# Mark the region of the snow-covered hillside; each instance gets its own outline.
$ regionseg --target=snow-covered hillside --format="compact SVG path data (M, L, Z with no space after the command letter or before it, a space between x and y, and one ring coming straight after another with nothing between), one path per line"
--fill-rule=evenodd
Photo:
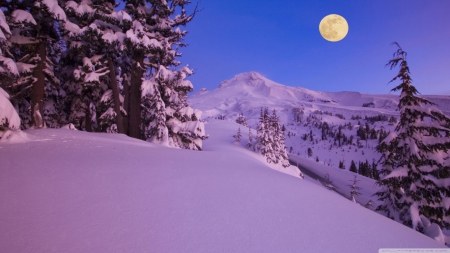
M246 149L243 144L234 143L230 137L235 133L237 123L211 119L205 126L211 138L204 142L204 151L192 151L163 147L121 135L93 133L61 129L27 130L28 140L18 144L0 143L0 224L0 252L231 252L378 252L378 248L433 248L441 246L431 239L348 200L314 182L278 172L264 162L263 157ZM248 137L243 130L243 139Z
M394 129L399 114L397 110L398 96L393 94L379 95L365 94L357 92L330 92L314 91L299 87L291 87L282 85L270 80L255 72L249 72L240 74L229 80L222 82L217 89L210 91L203 89L189 98L190 106L203 111L203 119L207 120L219 117L234 121L241 112L247 120L251 128L256 129L262 107L267 107L271 110L275 109L280 117L281 123L285 125L286 145L290 153L304 157L308 157L308 148L312 148L312 155L309 159L318 160L328 166L337 168L340 162L344 163L345 169L349 171L352 159L358 167L359 162L373 164L380 156L375 150L380 138L384 137L388 132ZM437 104L437 107L450 116L450 96L437 96L423 96ZM367 139L358 138L357 132L360 127L366 130ZM337 138L339 126L342 126L341 133L341 138ZM386 84L387 93L391 87Z

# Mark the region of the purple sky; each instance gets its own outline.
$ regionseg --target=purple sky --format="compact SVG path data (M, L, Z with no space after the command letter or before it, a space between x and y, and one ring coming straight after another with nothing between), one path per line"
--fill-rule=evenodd
M408 60L414 85L423 94L450 94L450 27L449 23L450 1L444 0L429 1L417 0L356 0L352 1L329 0L325 1L273 0L202 0L199 5L203 9L186 28L189 32L185 40L190 46L181 50L184 56L179 59L184 64L188 64L197 72L189 78L193 83L196 91L204 87L211 90L217 87L221 81L228 79L241 72L256 71L277 82L291 86L300 86L314 90L329 91L358 91L366 93L388 93L395 85L388 83L398 72L384 67L396 49L390 42L397 41L408 54ZM318 26L322 18L329 14L338 14L344 17L349 24L349 32L346 38L339 42L328 42L321 37Z

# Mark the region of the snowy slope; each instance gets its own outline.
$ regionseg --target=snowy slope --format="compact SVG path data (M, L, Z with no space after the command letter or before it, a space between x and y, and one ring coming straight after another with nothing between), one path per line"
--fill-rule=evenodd
M48 129L25 131L31 141L18 144L0 144L0 224L0 252L235 252L377 252L379 248L397 247L428 248L441 247L435 241L352 202L314 183L272 170L259 156L243 148L244 144L233 143L230 136L234 134L237 124L233 122L211 120L206 126L210 139L204 143L204 152L168 148L151 144L119 135ZM243 139L248 138L244 130Z
M399 117L397 109L398 101L398 95L389 94L379 95L367 94L356 92L329 92L315 91L300 87L291 87L276 83L255 72L241 73L229 80L222 82L217 89L210 91L203 89L189 98L189 102L192 107L203 111L203 118L207 120L223 116L230 121L234 121L241 112L251 127L256 129L261 107L267 107L271 110L276 109L282 123L291 134L286 137L286 146L293 149L290 153L306 157L308 148L313 148L313 159L317 156L321 163L337 168L339 161L343 161L347 170L348 170L353 159L356 164L367 161L371 163L378 160L379 154L374 150L379 140L362 141L358 146L356 132L359 127L364 127L366 122L365 117L372 117L380 115ZM343 133L348 137L352 135L355 137L353 145L338 147L334 145L333 138L329 138L324 141L320 139L321 131L316 125L321 122L327 122L336 132L339 125L351 124L353 129L343 129ZM439 109L450 115L450 96L423 96L437 104ZM382 129L388 132L394 129L396 125L386 121L382 122L369 123L377 132ZM294 121L293 109L299 110L304 113L302 122ZM302 134L309 134L311 130L314 135L314 141L305 141L300 138ZM305 122L308 116L316 117L310 122ZM353 121L352 117L362 117ZM386 86L387 92L392 87ZM337 117L340 113L344 118Z

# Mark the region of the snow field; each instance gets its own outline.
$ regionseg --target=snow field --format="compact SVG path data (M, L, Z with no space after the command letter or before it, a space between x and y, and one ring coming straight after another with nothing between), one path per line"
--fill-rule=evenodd
M199 152L169 148L129 138L122 135L87 133L79 131L47 129L25 131L31 141L19 144L0 144L0 200L3 204L0 209L0 252L7 252L366 252L377 252L379 248L394 247L418 247L433 248L441 246L431 239L354 203L316 184L274 171L262 161L234 143L232 137L238 125L232 122L217 120L206 123L206 128L211 137L204 144L204 151ZM247 136L247 132L243 131L243 141Z

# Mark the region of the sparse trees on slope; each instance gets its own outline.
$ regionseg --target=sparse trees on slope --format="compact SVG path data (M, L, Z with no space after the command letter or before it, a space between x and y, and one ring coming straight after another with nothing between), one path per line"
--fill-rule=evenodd
M396 91L401 91L399 105L400 119L394 132L390 133L377 147L377 151L381 153L380 161L382 166L380 173L382 179L378 182L382 190L376 193L382 203L376 210L383 213L387 216L419 231L423 231L423 225L419 215L424 216L442 228L450 228L450 212L448 204L450 200L450 163L448 151L450 147L450 119L432 105L430 101L417 96L418 92L411 82L410 72L406 59L407 55L398 44L394 43L398 48L393 57L387 64L391 69L400 66L399 72L390 82L401 79L401 83L391 90Z

